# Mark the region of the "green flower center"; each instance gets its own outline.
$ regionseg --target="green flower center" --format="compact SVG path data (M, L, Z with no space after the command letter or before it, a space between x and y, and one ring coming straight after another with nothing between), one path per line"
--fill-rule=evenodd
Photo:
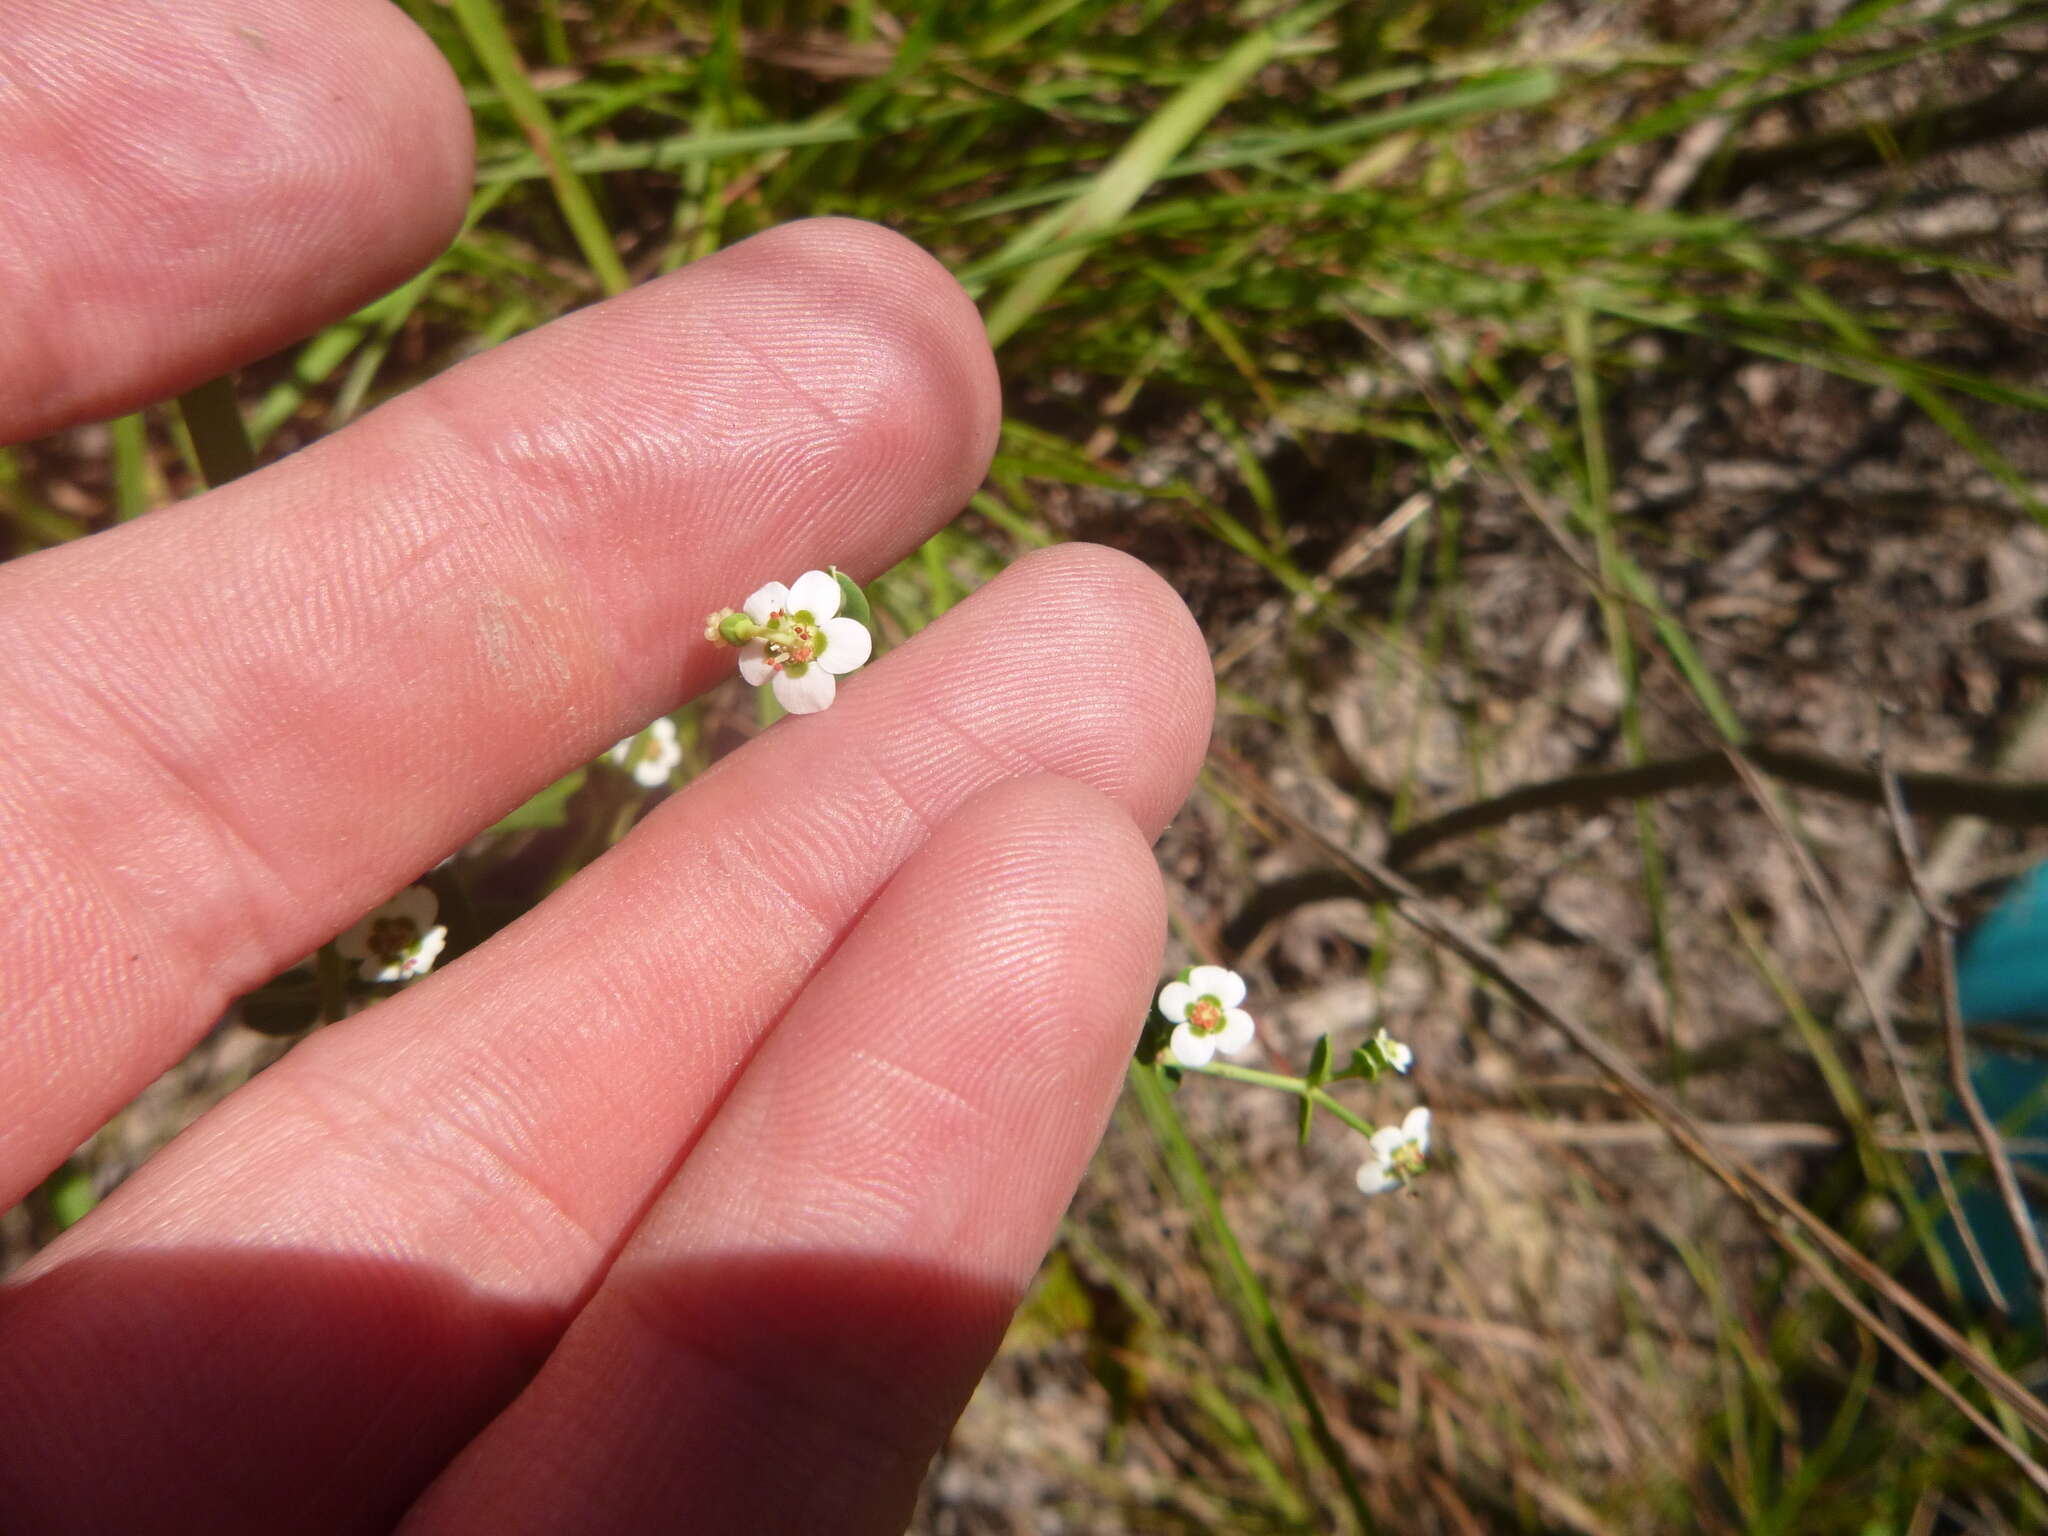
M778 610L771 613L760 634L764 658L770 667L800 678L808 668L827 649L827 637L821 622L807 609L788 614Z
M1215 996L1203 995L1189 1006L1186 1021L1195 1034L1205 1036L1221 1032L1227 1021L1227 1011Z

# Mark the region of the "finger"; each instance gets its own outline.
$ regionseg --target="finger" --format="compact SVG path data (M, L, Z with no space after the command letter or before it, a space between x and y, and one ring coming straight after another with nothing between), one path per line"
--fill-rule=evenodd
M8 192L0 201L0 443L133 408L257 357L358 307L425 265L456 232L471 180L471 123L458 86L440 55L388 0L300 0L289 6L255 6L231 0L12 0L0 9L0 159Z
M406 1532L636 1532L663 1528L684 1510L694 1531L902 1531L925 1467L993 1352L1103 1129L1157 969L1164 931L1160 878L1144 840L1110 801L1068 781L1031 778L973 798L912 858L779 1025L530 1388L444 1473L408 1522Z
M958 510L985 468L999 411L992 363L974 307L929 256L876 226L828 221L773 230L672 277L481 356L310 450L179 510L0 568L0 905L0 1200L36 1177L188 1046L230 998L289 965L531 793L732 666L701 637L707 610L809 565L879 570Z
M0 1447L15 1448L14 1489L0 1471L0 1528L35 1527L38 1513L87 1509L115 1530L154 1509L207 1529L314 1529L389 1518L514 1392L591 1287L774 1022L888 877L965 798L999 781L1041 771L1092 785L1153 834L1184 796L1209 737L1208 653L1179 599L1136 561L1098 549L1066 546L1021 561L910 642L851 679L830 712L784 723L701 777L536 912L416 988L308 1041L189 1131L23 1272L0 1308ZM122 1445L122 1476L107 1477L98 1447ZM320 1481L318 1468L346 1456L349 1476Z

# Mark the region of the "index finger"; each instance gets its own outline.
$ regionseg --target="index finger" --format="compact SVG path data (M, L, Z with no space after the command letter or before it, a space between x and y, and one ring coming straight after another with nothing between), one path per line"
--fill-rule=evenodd
M307 451L182 506L0 568L0 896L0 1198L43 1172L190 1044L230 998L296 960L532 793L731 668L702 635L705 614L763 583L833 561L865 574L899 558L961 507L989 461L998 411L996 376L978 314L944 269L898 235L848 220L774 229L666 278L476 357Z
M471 128L460 90L439 53L388 0L296 0L288 6L214 0L7 0L0 10L0 442L131 409L248 361L355 309L427 263L455 232L471 179Z

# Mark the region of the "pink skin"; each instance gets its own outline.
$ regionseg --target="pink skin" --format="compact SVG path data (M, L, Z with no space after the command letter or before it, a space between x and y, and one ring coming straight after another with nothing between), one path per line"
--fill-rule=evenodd
M457 228L469 190L472 130L459 88L443 59L388 0L8 0L0 6L0 151L7 158L7 195L0 198L0 334L7 337L7 368L0 372L0 443L30 436L74 420L106 417L183 389L346 315L431 259Z
M845 1489L846 1530L899 1526L916 1473L981 1367L1096 1138L1159 960L1158 889L1145 847L1183 797L1208 738L1211 681L1202 641L1171 591L1125 557L1076 546L1032 557L847 684L831 711L784 724L677 795L618 849L493 943L300 1049L223 1105L0 1291L0 1529L385 1529L431 1486L420 1529L507 1529L575 1490L578 1530L643 1529L655 1508L803 1510L785 1456L797 1444L810 1487ZM207 1027L226 1000L337 931L539 786L730 671L700 617L779 570L880 570L946 520L978 481L995 440L996 378L973 307L930 259L880 229L830 221L784 228L471 361L324 443L217 493L0 573L0 1202L30 1185ZM334 104L332 132L292 135L269 192L198 157L166 187L227 185L217 248L152 271L166 213L95 203L97 251L43 238L37 209L72 207L135 144L219 141L217 92L164 90L130 114L80 115L60 154L29 119L0 108L0 160L13 174L0 258L57 317L0 330L0 381L47 369L62 383L48 409L0 393L15 430L57 425L225 366L367 295L431 252L461 204L445 78L385 6L328 4L255 9L316 117L321 76L389 83ZM135 100L134 12L32 0L0 9L0 54L15 73ZM306 188L410 228L325 237ZM100 312L133 270L132 351ZM190 0L184 32L240 20L229 0ZM419 146L360 173L361 135ZM1126 665L1132 629L1149 636L1143 674Z

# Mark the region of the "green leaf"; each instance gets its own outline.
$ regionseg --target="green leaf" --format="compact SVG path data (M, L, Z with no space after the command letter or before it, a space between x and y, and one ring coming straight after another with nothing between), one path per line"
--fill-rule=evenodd
M568 775L545 788L494 825L491 831L502 832L549 829L562 826L566 823L568 800L584 785L588 769L578 768Z
M1312 1048L1306 1079L1310 1087L1318 1087L1329 1080L1331 1055L1330 1039L1327 1033L1318 1037Z
M840 616L852 619L873 630L871 606L860 585L836 567L830 567L830 573L838 584L842 595Z
M44 1188L53 1222L61 1230L73 1225L91 1211L98 1201L89 1171L75 1160L68 1160L45 1180Z
M1299 1144L1305 1147L1309 1141L1315 1106L1315 1102L1312 1096L1304 1094L1299 1101L1299 1115L1298 1130Z

